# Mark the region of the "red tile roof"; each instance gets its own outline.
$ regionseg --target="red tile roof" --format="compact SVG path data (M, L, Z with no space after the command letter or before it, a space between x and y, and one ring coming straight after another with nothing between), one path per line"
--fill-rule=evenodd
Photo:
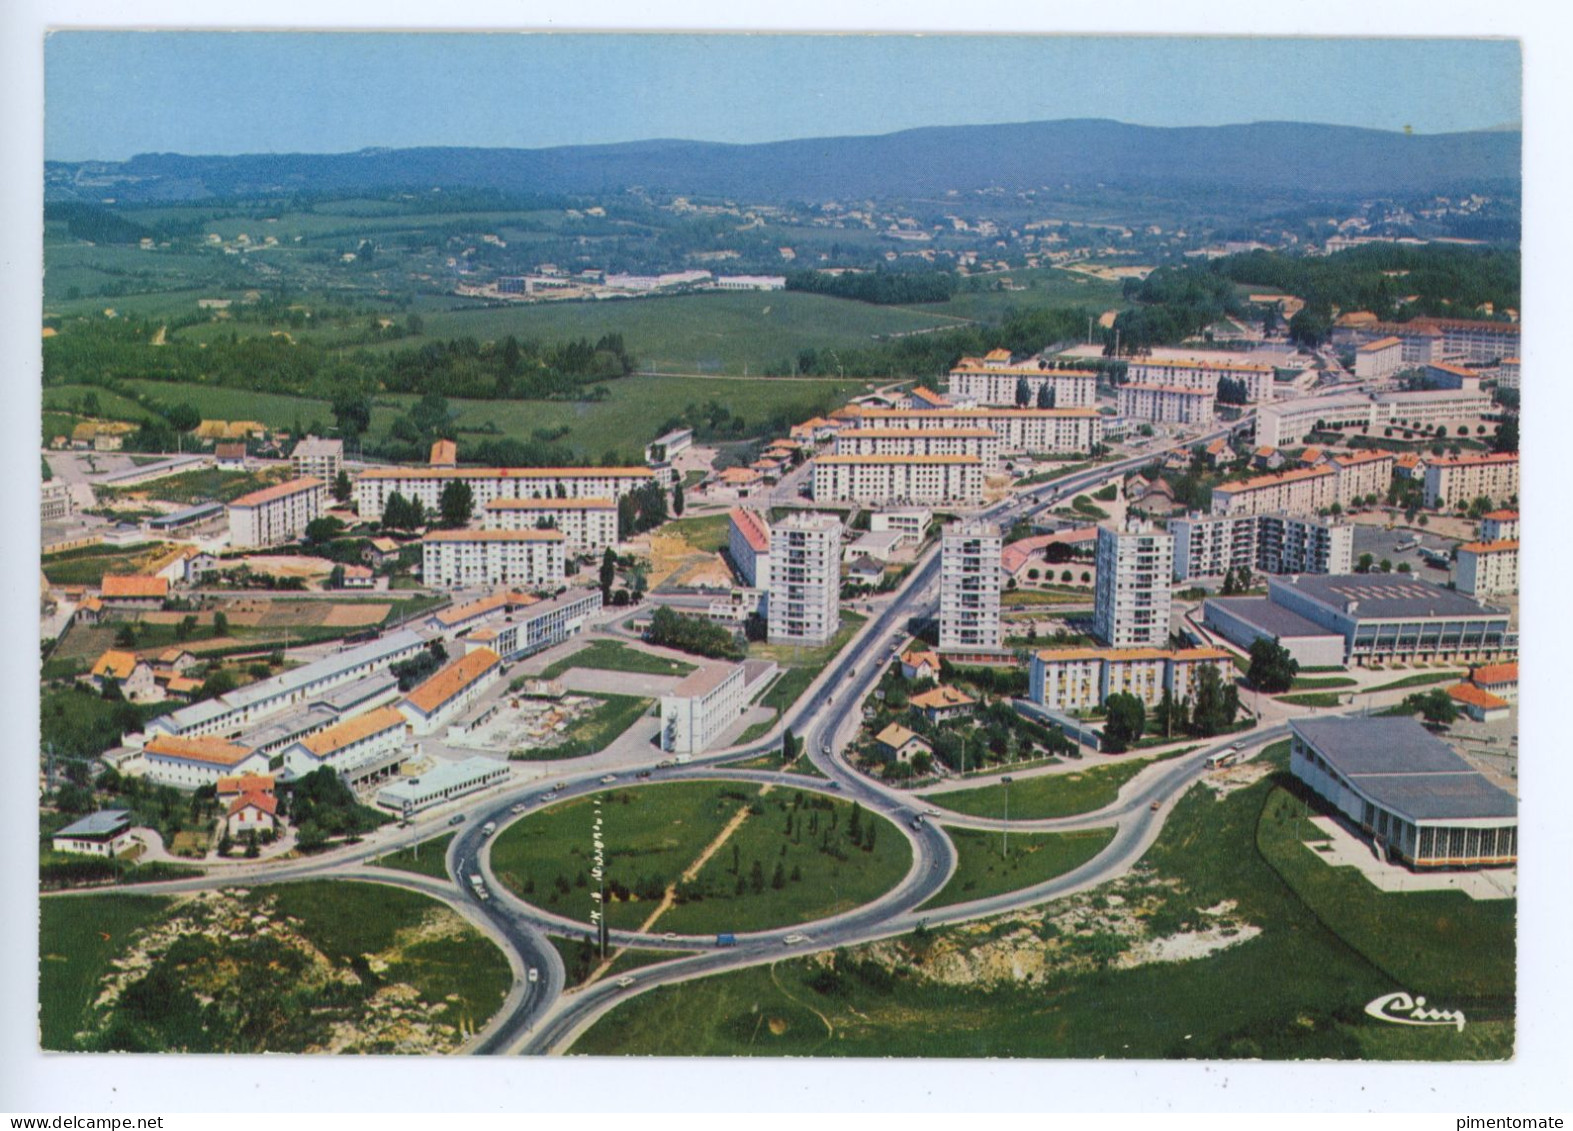
M770 532L763 520L758 514L745 508L738 507L731 510L729 516L732 525L737 528L751 548L757 553L768 552L770 547Z
M408 694L406 701L428 716L432 714L501 663L498 655L489 649L479 648L448 664Z
M248 508L262 505L294 495L322 488L324 484L322 480L311 476L294 479L244 495L230 502L230 508Z
M168 595L168 579L160 576L124 575L105 575L102 580L101 589L102 595L105 599L128 598L157 598L162 599Z

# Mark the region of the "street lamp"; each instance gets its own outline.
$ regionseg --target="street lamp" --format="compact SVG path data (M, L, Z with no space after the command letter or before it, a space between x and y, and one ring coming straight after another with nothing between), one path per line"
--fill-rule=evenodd
M1008 859L1008 787L1013 779L1010 775L1005 775L1000 778L1004 790L1004 812L1002 834L1002 856Z

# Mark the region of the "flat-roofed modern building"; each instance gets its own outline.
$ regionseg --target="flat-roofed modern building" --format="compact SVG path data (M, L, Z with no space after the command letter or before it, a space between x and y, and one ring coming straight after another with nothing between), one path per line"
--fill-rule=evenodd
M380 789L376 795L376 805L406 817L457 798L491 787L507 780L510 774L507 763L477 756L458 762L445 762L414 777L395 782Z
M767 589L769 584L771 535L769 527L760 513L741 507L730 510L728 554L744 585L753 588Z
M1411 718L1291 718L1290 771L1328 804L1341 819L1371 838L1379 851L1416 869L1505 866L1517 861L1517 799L1487 780L1452 749Z
M939 648L944 651L996 650L1003 644L1000 608L1002 576L1001 571L1002 536L998 525L982 522L957 522L946 526L942 532L939 626Z
M58 830L51 836L51 847L57 852L114 858L134 843L131 834L131 815L129 810L100 810L79 819Z
M494 499L482 508L482 527L486 529L509 530L553 529L563 532L571 552L600 552L618 541L618 503L611 498L547 499L521 498Z
M746 710L745 670L742 664L705 664L683 679L661 698L661 748L667 752L688 754L699 753L708 748Z
M439 510L442 491L449 482L462 481L471 487L473 508L480 510L497 498L611 498L619 501L623 495L658 481L649 467L591 468L472 468L381 467L362 470L355 483L355 504L362 518L378 519L383 515L388 499L396 492L407 500L420 500L429 514Z
M601 590L597 589L574 588L544 600L512 603L506 610L499 610L464 639L467 648L485 647L508 661L531 655L557 644L582 631L594 615L601 611L603 603Z
M796 513L787 516L771 528L768 612L768 638L771 643L825 644L839 628L841 522L832 515Z
M1518 643L1505 611L1488 606L1465 594L1405 575L1350 574L1270 577L1268 598L1213 598L1204 603L1204 622L1243 649L1259 637L1278 638L1304 666L1362 666L1420 662L1487 663L1516 659Z
M290 456L295 477L314 477L331 484L344 467L344 444L342 439L326 439L309 435L297 442Z
M1121 530L1099 527L1096 550L1094 634L1106 644L1117 648L1166 646L1168 642L1172 592L1174 536L1157 530L1150 523L1132 520Z
M1479 541L1460 545L1456 552L1456 586L1459 591L1481 598L1505 594L1517 594L1519 586L1519 543L1515 540L1500 540L1489 542Z
M883 510L871 513L869 517L870 532L897 531L907 536L915 543L920 543L933 519L933 512L925 509L915 508L911 509Z
M1424 502L1427 507L1447 508L1469 503L1482 497L1501 503L1516 499L1519 493L1519 457L1517 453L1481 453L1451 457L1438 457L1429 461L1426 467L1424 483Z
M458 529L431 531L422 538L423 563L422 580L429 586L441 588L464 588L480 586L518 586L537 589L555 589L562 585L566 576L566 538L562 531L551 529L490 530Z
M324 480L311 476L294 479L241 496L229 504L230 544L237 549L271 546L296 539L303 535L307 526L325 512L327 495Z
M1331 520L1280 514L1212 515L1193 513L1184 518L1171 519L1169 528L1175 539L1175 578L1180 581L1223 576L1232 568L1268 573L1352 573L1353 526Z
M822 503L853 502L874 505L915 503L973 505L981 501L983 492L983 466L981 460L972 456L874 456L824 455L813 460L813 498Z
M1118 414L1124 417L1136 420L1193 425L1206 424L1213 419L1215 394L1209 390L1165 385L1138 383L1126 383L1118 387Z

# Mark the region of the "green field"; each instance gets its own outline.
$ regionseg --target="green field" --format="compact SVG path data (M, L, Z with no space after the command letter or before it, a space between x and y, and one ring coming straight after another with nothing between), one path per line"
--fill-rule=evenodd
M1449 671L1445 672L1420 673L1365 689L1361 694L1367 694L1384 691L1398 690L1463 679L1468 674L1463 671Z
M893 886L910 867L910 845L891 824L862 812L859 825L877 829L872 850L851 844L851 804L741 784L679 783L628 789L615 788L602 795L603 831L607 848L608 921L613 927L632 929L644 924L667 886L677 882L742 809L757 806L682 890L683 898L662 915L651 929L684 933L761 930L821 918L867 902ZM588 873L592 865L593 801L582 797L521 819L500 834L492 847L492 871L509 890L550 911L587 923L593 904ZM630 897L612 898L622 887ZM789 817L795 834L785 833ZM774 886L778 867L783 883Z
M543 670L537 678L551 680L559 678L567 671L574 668L617 671L668 676L684 676L696 670L696 665L644 652L617 641L596 640L575 653L553 663Z
M449 878L445 860L448 847L456 834L448 833L442 836L375 857L376 866L415 873L442 879Z
M79 414L84 400L89 396L96 398L98 406L97 418L134 422L155 419L155 414L133 400L105 389L86 385L59 385L42 388L42 402L45 411Z
M132 933L160 918L171 902L162 898L113 894L74 898L53 898L40 900L39 973L39 1014L40 1046L48 1051L74 1048L73 1037L86 1023L88 1011L111 961L123 950Z
M840 616L841 626L828 643L817 647L753 642L748 646L748 656L752 659L771 659L785 667L809 668L817 676L822 668L829 664L867 620L866 615L842 609Z
M134 573L163 555L169 544L161 542L148 542L126 546L114 547L95 545L44 556L41 561L42 571L52 585L99 585L105 574Z
M1113 838L1114 829L1101 829L1063 833L1019 833L1011 835L1008 843L1009 857L1003 855L1006 845L999 834L991 831L958 828L946 830L958 853L957 869L945 887L923 906L929 909L980 899L1003 892L1029 887L1074 870L1101 852Z
M1155 915L1169 931L1206 918L1201 909L1234 899L1240 918L1261 928L1260 935L1204 958L1117 968L1104 964L1052 971L1040 982L977 985L924 978L931 940L907 935L895 964L872 961L869 947L849 950L829 976L820 960L795 960L657 988L610 1011L575 1043L572 1052L589 1055L647 1055L1019 1057L1158 1059L1353 1059L1416 1060L1493 1059L1512 1055L1511 1006L1471 1013L1466 1031L1388 1027L1363 1015L1365 1002L1401 987L1336 934L1283 881L1256 849L1258 821L1275 784L1268 779L1219 799L1208 789L1192 789L1176 804L1133 886L1121 888L1124 896L1162 899ZM1023 919L1006 918L987 933L938 931L938 937L963 947L1023 929ZM1038 936L1061 948L1078 940L1060 938L1044 924ZM1436 949L1431 959L1448 964L1451 951ZM1433 947L1439 937L1431 931L1417 945ZM1286 742L1271 757L1281 764ZM1338 930L1354 929L1334 918Z
M1329 676L1331 677L1298 677L1294 679L1290 690L1296 692L1323 689L1351 687L1356 686L1359 681L1346 677Z
M911 305L905 309L988 322L998 322L1009 312L1045 307L1082 306L1099 311L1127 306L1120 285L1077 272L1054 268L1022 268L1010 271L1000 278L1008 278L1013 289L1001 290L960 291L947 302ZM983 276L978 282L988 285L991 277Z
M1278 702L1292 705L1313 708L1325 708L1339 706L1343 696L1335 692L1307 692L1300 694L1293 694L1280 696Z
M1067 816L1094 811L1113 803L1123 785L1152 762L1151 758L1127 758L1121 761L1092 766L1087 769L1018 779L1009 786L1009 811L1011 819L1034 819ZM937 807L972 816L999 817L1004 815L1005 785L993 785L974 789L924 795L924 801Z
M660 532L664 536L680 537L697 552L713 553L726 549L729 543L730 529L730 518L728 514L719 514L679 519L662 526Z
M241 496L282 481L288 474L280 472L232 472L207 468L172 475L135 487L119 489L98 488L97 495L101 501L139 497L186 504L215 500L228 503Z
M564 441L579 457L598 462L610 452L625 462L640 463L642 445L656 436L661 425L689 408L715 400L752 426L778 418L794 422L836 406L870 386L856 380L637 376L606 382L607 398L597 401L507 401L449 400L463 460L467 440L496 437L528 440L538 430L570 429ZM279 430L333 422L329 404L322 400L217 387L132 380L125 383L168 404L191 403L206 419L254 419ZM370 432L380 437L417 398L386 394L375 397Z

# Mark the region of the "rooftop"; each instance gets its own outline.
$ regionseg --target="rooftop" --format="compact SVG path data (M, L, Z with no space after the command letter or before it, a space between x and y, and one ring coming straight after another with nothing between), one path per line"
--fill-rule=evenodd
M1502 509L1486 513L1482 518L1497 521L1517 521L1520 516L1518 510L1506 509Z
M1312 745L1336 770L1373 801L1413 821L1430 821L1517 817L1517 799L1492 784L1447 745L1411 718L1340 718L1291 718L1290 727Z
M1325 466L1300 467L1281 472L1255 477L1240 481L1219 483L1214 491L1226 493L1269 488L1277 485L1302 481L1336 474L1333 469Z
M1458 548L1458 552L1468 552L1476 554L1488 554L1512 551L1517 553L1520 543L1516 540L1498 540L1489 542L1478 541L1461 544Z
M539 599L530 595L512 591L503 591L464 605L446 608L434 614L434 619L446 629L503 609L536 603Z
M1270 592L1283 588L1298 592L1317 602L1360 619L1388 619L1500 615L1500 610L1485 606L1467 595L1418 578L1365 574L1305 575L1270 578Z
M336 751L368 737L397 727L401 728L407 723L402 713L393 706L384 706L370 712L345 720L307 737L301 742L306 749L318 757L327 757Z
M102 579L101 590L104 599L125 598L164 598L168 592L168 580L161 576L125 575L105 574Z
M311 457L335 457L342 458L344 445L342 439L328 439L312 436L308 436L298 442L292 452L292 458Z
M653 479L655 473L646 467L467 468L417 467L374 467L363 470L359 477L361 481L424 479L499 479L544 480L564 478L626 478Z
M891 723L876 736L876 741L894 749L899 749L915 739L927 746L927 742L910 730L896 723Z
M1448 693L1451 698L1459 702L1486 710L1502 709L1509 706L1507 701L1469 682L1462 682L1448 687Z
M1119 386L1121 391L1130 390L1137 390L1195 397L1212 397L1216 395L1212 390L1162 385L1151 383L1131 382Z
M1402 345L1402 339L1395 336L1389 336L1358 347L1357 352L1374 352L1380 350Z
M493 500L484 505L487 511L533 510L571 510L616 509L616 500L606 497L554 498L541 499L508 497Z
M117 650L110 650L103 653L91 668L90 675L94 677L108 676L118 680L124 680L131 676L138 664L142 662L134 652Z
M416 777L392 783L379 791L378 802L385 805L391 801L396 804L406 801L414 801L451 786L463 786L503 768L505 764L485 757L475 756L462 761L442 763Z
M516 530L496 529L459 529L430 531L422 537L422 543L505 542L563 542L567 538L562 531L554 529L539 529L529 528Z
M1254 628L1274 637L1287 638L1332 637L1336 634L1304 617L1265 598L1254 597L1220 598L1209 597L1204 603L1206 607L1214 607L1249 624Z
M940 709L973 705L976 701L958 689L948 686L939 686L910 699L911 705L921 710L932 709Z
M144 751L148 754L218 765L231 766L243 761L253 753L253 748L220 738L211 736L195 737L179 737L159 734L146 744Z
M455 467L457 463L457 448L456 443L450 440L437 440L432 444L429 455L429 465L436 467Z
M322 488L324 482L316 477L308 476L294 479L244 495L230 502L231 509L259 506L298 494Z
M501 658L489 649L479 648L448 664L409 693L405 700L426 715L432 714L499 664Z
M956 455L827 455L818 457L817 462L828 465L864 465L963 466L981 466L981 461L977 456Z
M101 810L83 817L52 834L57 837L67 836L84 837L109 836L130 827L130 812L126 810Z
M703 665L679 681L668 694L676 697L691 698L702 697L720 686L735 674L742 670L738 665L719 663Z
M739 531L745 540L756 553L764 553L769 551L770 545L769 529L760 515L745 508L737 507L729 512L730 521Z
M1484 665L1474 669L1471 678L1476 685L1487 686L1518 682L1518 663L1503 663L1501 664Z

